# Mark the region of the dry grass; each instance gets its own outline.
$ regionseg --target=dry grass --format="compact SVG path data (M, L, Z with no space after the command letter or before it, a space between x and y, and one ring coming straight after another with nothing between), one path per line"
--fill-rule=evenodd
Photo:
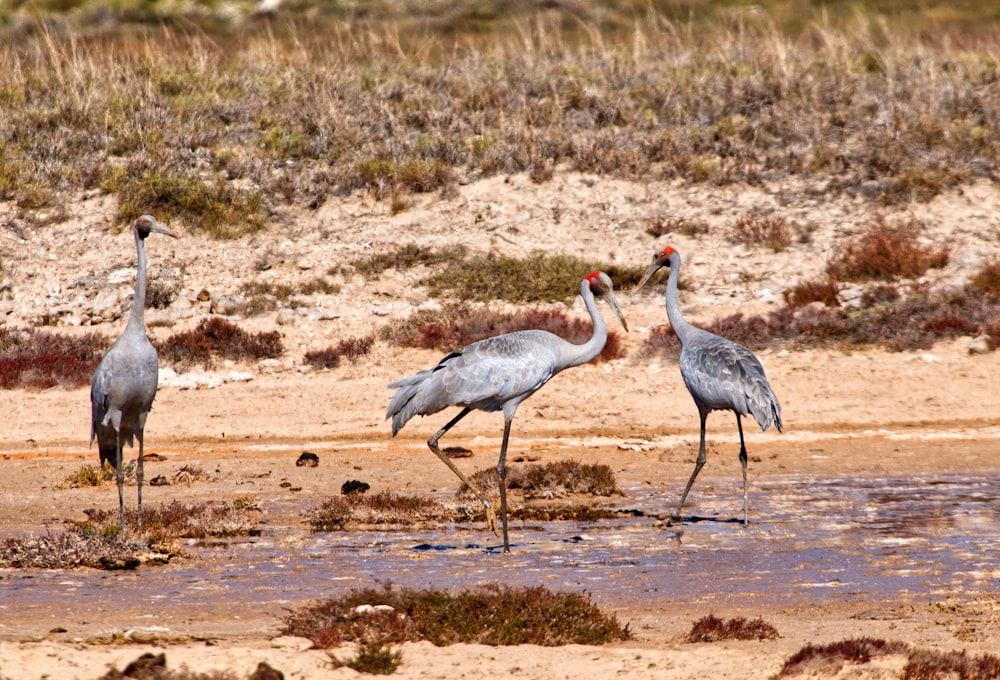
M256 535L260 532L257 526L258 518L253 508L221 502L204 502L186 504L176 500L163 506L148 506L143 508L143 532L157 542L180 538L232 537ZM119 527L119 514L117 508L110 510L87 510L88 520L82 526L82 531L89 535L108 535L116 532ZM134 509L125 507L126 526L136 526L137 517Z
M622 627L614 616L603 615L585 596L569 593L555 593L543 587L514 588L506 587L489 587L455 594L442 591L393 590L389 588L354 591L343 597L320 602L292 611L286 618L282 633L310 638L319 647L332 647L344 641L391 643L425 640L439 646L461 643L496 645L533 644L547 646L574 644L596 645L631 638L628 626Z
M792 233L786 222L785 218L778 216L762 216L752 213L747 213L737 218L727 231L727 238L732 243L766 246L776 253L783 251L792 243Z
M69 13L29 14L29 7L3 11L0 57L0 102L6 114L0 137L0 200L14 201L30 229L52 216L71 194L102 188L118 197L122 222L142 211L173 214L188 227L227 239L255 232L283 205L316 206L339 192L362 189L404 211L411 193L449 190L456 178L523 172L544 183L557 167L625 177L754 184L790 175L821 179L828 190L885 202L921 201L968 179L998 175L998 62L990 57L995 13L990 4L964 3L947 14L882 2L866 3L864 9L770 0L757 11L738 11L723 2L578 2L571 6L504 1L456 7L413 2L379 3L360 12L306 2L288 5L271 17L248 18L249 1L229 5L120 3L97 12L91 0L80 0Z
M551 463L507 466L507 489L521 493L526 500L562 498L573 496L607 497L625 495L618 486L611 468L604 464L585 464L575 460L565 460ZM479 489L498 489L499 479L495 466L475 472L468 480ZM459 498L469 497L469 488L464 486L459 490Z
M367 525L385 526L408 525L416 522L439 521L453 518L454 512L436 501L428 498L416 496L405 496L386 491L372 494L351 493L330 497L308 513L308 521L313 531L339 531L348 526Z
M149 544L119 537L119 526L112 529L97 531L83 528L56 533L48 533L39 537L9 537L0 544L0 567L24 569L69 569L83 567L108 570L135 569L143 563L167 562L173 554L172 549L161 546L152 549Z

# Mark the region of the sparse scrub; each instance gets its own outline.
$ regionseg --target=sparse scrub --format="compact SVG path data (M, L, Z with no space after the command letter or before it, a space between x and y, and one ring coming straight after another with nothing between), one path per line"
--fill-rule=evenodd
M355 658L342 660L332 652L328 652L331 667L335 669L346 667L363 674L382 675L389 675L395 672L402 660L402 653L398 651L393 651L380 640L370 640L362 642Z
M89 384L93 373L110 344L107 339L96 333L77 335L61 334L29 328L0 326L0 389L24 388L35 389L45 389L56 386L71 388Z
M440 249L423 246L413 243L374 253L368 257L354 260L351 264L356 271L367 278L375 278L387 269L392 268L399 270L411 269L417 266L434 266L444 263L464 260L467 256L467 247L460 245L450 246Z
M456 174L479 176L520 172L544 182L560 167L624 177L751 184L791 175L823 178L828 191L895 203L925 199L959 183L998 175L997 63L985 55L992 15L967 5L946 14L878 2L856 7L762 2L760 12L740 12L736 22L726 4L665 2L608 4L588 0L568 6L531 3L504 3L466 8L406 2L376 4L359 13L336 4L282 6L279 21L246 21L252 3L142 5L87 11L87 3L16 7L4 15L0 102L8 115L0 161L0 196L30 213L60 205L66 195L100 187L118 195L122 221L145 211L174 215L186 225L226 239L263 228L275 204L318 205L336 192L363 188L384 201L454 186Z
M606 271L618 289L637 284L644 271L636 267L621 267L585 261L566 255L551 255L538 251L524 258L514 258L490 253L473 256L463 260L449 260L445 268L429 277L425 282L431 294L437 296L451 296L466 301L486 301L503 300L515 303L569 301L579 293L581 279L588 273L598 270Z
M783 217L768 216L764 217L749 213L737 218L727 231L727 236L730 242L753 245L763 245L769 247L775 254L784 250L792 243L792 234Z
M549 463L520 466L508 466L507 488L512 491L518 491L527 499L543 498L548 499L579 495L604 497L625 495L618 486L611 468L603 464L584 464L574 460L566 460ZM480 489L498 488L499 479L494 466L477 472L468 479ZM459 491L460 498L469 491L466 486Z
M910 652L907 662L900 675L900 680L1000 680L1000 657L987 653L972 655L963 652L916 649Z
M771 680L777 680L804 674L813 675L819 669L823 669L834 675L843 667L844 663L863 664L867 663L874 657L899 654L904 655L910 653L910 647L905 643L868 637L847 639L823 645L807 644L787 660L780 671Z
M929 348L937 341L968 335L990 334L999 330L995 320L1000 314L1000 303L988 300L973 288L947 294L934 295L919 290L904 299L891 301L893 289L884 290L886 302L853 310L810 306L798 307L787 306L763 316L746 317L739 313L701 326L713 332L746 345L752 349L764 347L860 347L876 345L895 351L908 351ZM675 358L679 355L680 347L675 335L668 325L653 329L643 346L642 356L662 355Z
M189 505L176 500L163 506L143 507L143 532L157 541L179 538L229 537L255 535L259 532L252 509L221 502L203 502ZM88 519L81 529L88 535L104 535L110 526L118 526L119 519L118 510L95 510L88 511ZM126 525L134 525L137 520L135 509L126 508Z
M404 496L385 491L372 494L344 494L327 499L309 513L309 524L313 531L339 531L349 524L403 525L418 521L445 519L451 514L449 510L434 500L417 496Z
M91 465L84 465L81 469L76 472L69 475L56 485L57 489L83 488L100 486L103 480L102 471Z
M24 569L69 569L79 567L113 570L118 569L134 569L142 563L143 555L150 553L150 547L143 543L119 540L119 525L112 530L103 532L82 528L30 538L11 537L0 542L0 567ZM166 560L171 556L162 552L157 559Z
M740 617L723 620L711 614L700 619L694 623L686 638L688 643L715 642L723 640L770 640L780 637L776 628L759 617L751 620Z
M335 368L340 365L342 358L346 358L352 362L368 354L374 343L374 338L370 336L360 338L347 338L330 347L320 350L314 350L306 352L303 359L303 363L321 368Z
M978 272L972 277L971 282L972 286L986 298L991 301L1000 302L1000 260L990 260L984 264Z
M783 292L783 298L787 306L793 308L803 307L813 302L819 302L828 307L835 307L839 305L838 295L840 291L840 286L831 276L824 278L803 282L791 287Z
M482 309L462 304L453 304L446 307L440 312L419 312L403 322L385 327L380 331L380 337L395 345L449 351L488 337L519 330L532 329L546 330L576 344L582 343L591 337L593 330L589 319L570 319L564 311L555 309L529 309L512 312L486 312ZM626 354L617 331L609 330L606 344L596 361L606 361L621 358Z
M320 647L332 647L344 641L378 640L386 644L425 640L439 646L461 643L496 645L533 644L547 646L574 644L597 645L632 637L627 626L622 627L614 616L606 616L584 596L571 593L555 593L543 587L514 588L508 587L489 587L472 591L466 590L456 594L440 591L393 590L389 588L354 591L343 597L320 602L297 609L285 618L283 634L307 637Z
M163 342L157 345L161 361L186 366L200 364L206 367L211 366L216 356L234 360L255 360L278 357L284 352L278 331L266 332L248 333L227 320L214 316L202 320L195 329L171 335Z
M681 217L670 217L666 218L658 217L652 219L646 229L647 234L657 237L679 234L690 237L695 237L710 233L710 226L708 222L702 219Z
M917 226L913 222L898 226L890 226L881 216L857 239L849 243L828 263L827 272L831 278L840 281L869 281L873 280L892 281L901 278L915 278L921 276L929 269L944 267L949 261L949 249L945 246L941 247L921 246L916 242Z

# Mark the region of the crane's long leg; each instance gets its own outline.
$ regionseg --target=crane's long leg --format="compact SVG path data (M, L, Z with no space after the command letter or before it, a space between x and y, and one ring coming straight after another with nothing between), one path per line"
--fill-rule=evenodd
M487 498L472 484L468 480L447 455L438 446L439 439L473 409L466 406L458 415L451 420L429 439L427 443L432 452L448 466L455 475L479 497L485 508L487 521L490 530L497 536L496 520L495 513Z
M506 491L506 469L505 462L508 444L509 436L512 420L505 419L504 431L500 455L497 470L499 481L499 489L501 505L501 513L503 540L503 553L510 553L508 537L508 509Z
M700 439L699 452L694 469L690 477L682 494L673 519L681 520L681 511L687 496L698 474L706 462L706 421L708 412L700 409Z
M124 533L125 529L124 500L123 497L124 472L123 467L123 457L122 444L119 431L116 428L116 463L115 470L119 499L120 518L121 532Z
M137 431L137 436L139 444L139 450L136 475L138 491L137 510L137 514L138 518L137 523L138 531L141 535L142 529L142 494L143 472L143 455L144 451L143 432L141 428Z
M748 526L749 522L748 515L748 500L747 477L747 452L745 446L740 414L736 413L736 417L740 438L741 446L739 454L739 459L742 467L743 485L744 513L744 526Z

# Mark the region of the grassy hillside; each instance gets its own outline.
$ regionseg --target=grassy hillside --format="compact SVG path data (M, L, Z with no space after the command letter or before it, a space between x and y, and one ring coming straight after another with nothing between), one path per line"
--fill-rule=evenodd
M681 178L704 183L761 182L794 174L818 179L828 192L858 193L881 202L919 201L975 177L997 177L1000 154L1000 65L996 60L1000 3L926 3L676 2L437 2L311 3L289 0L269 12L254 12L255 2L51 2L17 4L0 14L6 39L0 44L0 200L14 201L28 226L63 219L69 198L95 189L119 195L123 220L144 212L169 213L191 227L227 239L264 228L270 214L287 206L316 206L342 191L366 190L404 211L413 192L449 191L457 182L498 173L524 172L543 183L560 167L631 178Z

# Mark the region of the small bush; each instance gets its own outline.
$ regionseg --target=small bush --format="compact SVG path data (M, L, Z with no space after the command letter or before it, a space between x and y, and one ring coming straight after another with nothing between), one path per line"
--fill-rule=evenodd
M180 538L197 538L248 536L258 534L257 519L251 513L251 509L221 502L204 502L188 505L176 500L162 506L143 507L143 531L157 540ZM88 510L88 519L81 527L86 535L101 535L110 527L119 526L119 512L117 508L111 510ZM126 526L135 526L137 522L136 509L125 507Z
M95 333L79 335L65 335L28 328L0 326L0 389L26 388L31 389L46 389L57 386L73 388L89 384L93 373L110 344L105 337Z
M149 546L139 542L120 540L117 522L118 513L115 509L116 524L113 529L104 532L83 528L31 538L11 537L0 542L0 567L7 568L56 569L69 569L79 567L87 567L99 569L133 569L139 566L144 559L151 557ZM157 558L169 560L169 554L160 554Z
M909 647L904 643L866 637L849 639L824 645L814 645L810 643L806 645L786 661L779 673L773 676L772 680L803 674L812 674L821 669L828 669L831 675L836 673L846 661L856 664L868 663L873 657L909 653Z
M575 460L565 460L543 464L533 464L525 466L509 466L507 473L507 489L521 492L525 499L546 498L561 498L573 495L580 495L604 497L625 495L618 486L611 468L604 464L583 464ZM469 480L479 488L490 489L498 488L499 480L495 466L478 471ZM459 492L461 498L470 490L464 486Z
M947 246L936 248L918 245L915 241L917 227L912 223L897 227L890 227L882 216L862 236L846 245L827 265L827 274L839 281L863 281L876 280L891 281L901 278L915 278L921 276L929 269L943 267L949 262L949 251Z
M582 319L570 319L563 310L535 308L510 312L484 313L482 309L462 304L451 304L439 312L419 312L403 322L382 329L380 336L394 345L449 351L488 337L521 330L534 329L545 330L577 345L591 338L593 331L591 321ZM617 331L609 330L606 344L596 361L606 361L621 358L626 354Z
M345 357L352 361L368 354L374 343L374 337L368 336L363 338L348 338L341 341L336 345L325 349L306 352L303 359L303 363L321 368L335 368L340 365L341 359Z
M784 291L783 298L787 306L794 308L805 306L813 302L819 302L828 307L835 307L839 305L838 295L841 289L833 278L828 276L827 278L800 283Z
M917 650L910 651L908 660L900 675L900 680L1000 680L1000 657L985 653L972 657L965 652L945 652L933 650Z
M282 633L309 638L319 647L333 646L344 640L377 640L394 643L425 640L439 646L461 643L496 645L533 644L547 646L574 644L595 645L632 638L627 626L622 627L614 616L606 616L582 594L554 593L543 587L512 588L496 586L453 594L435 590L359 590L340 598L319 602L293 611L286 617Z
M723 620L713 615L709 615L695 622L685 640L690 643L715 642L723 640L768 640L780 637L776 628L759 617L750 621L741 617Z
M986 298L991 301L1000 301L1000 260L993 259L989 261L972 277L971 282L972 286Z
M727 235L730 242L766 246L776 253L784 250L792 243L792 235L783 217L763 217L749 213L736 219L729 229Z
M341 660L331 652L328 652L332 669L344 667L350 668L358 673L378 675L390 675L397 670L402 660L402 653L398 651L392 651L380 640L370 640L362 643L354 659Z
M278 331L249 334L230 322L217 316L213 316L202 320L194 330L174 334L157 346L161 359L168 362L181 365L200 364L207 367L213 363L215 356L235 360L255 360L278 357L284 352Z
M58 489L83 488L100 486L102 482L102 477L100 471L92 465L85 465L75 473L70 474L55 486Z
M386 491L373 494L344 494L332 497L326 500L310 512L308 521L313 531L334 531L341 530L349 524L393 525L448 518L452 513L433 499L414 496L403 496Z

